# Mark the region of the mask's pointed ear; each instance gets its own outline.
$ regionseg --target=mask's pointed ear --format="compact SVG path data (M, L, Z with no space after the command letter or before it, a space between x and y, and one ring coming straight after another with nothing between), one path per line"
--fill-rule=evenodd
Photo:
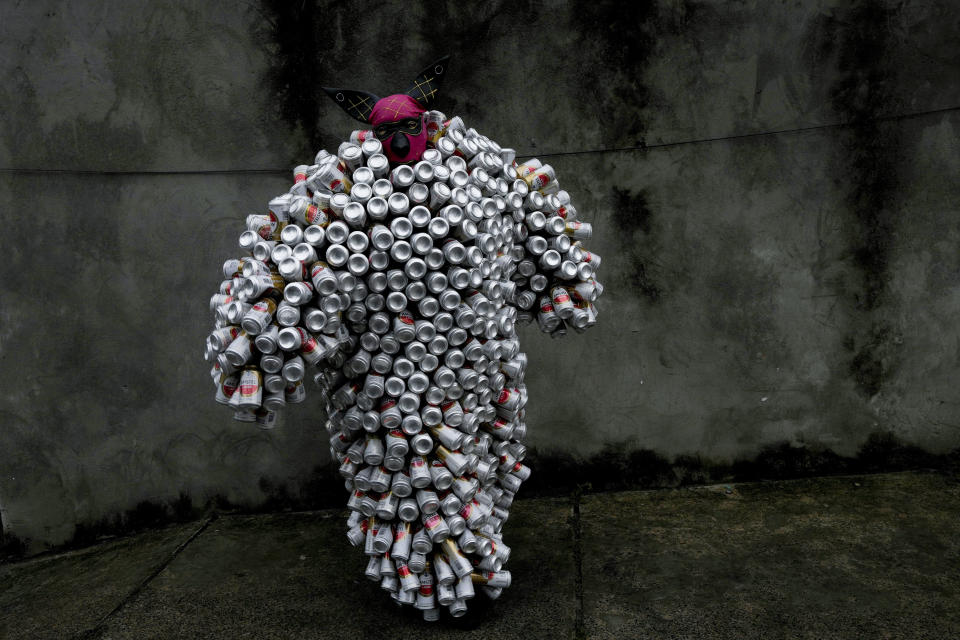
M380 99L375 95L368 92L344 89L322 87L325 92L342 108L351 116L360 121L369 124L369 118L375 103Z
M449 60L449 56L445 56L424 69L415 79L406 94L418 101L422 107L427 108L435 101L437 92L443 79L446 75Z

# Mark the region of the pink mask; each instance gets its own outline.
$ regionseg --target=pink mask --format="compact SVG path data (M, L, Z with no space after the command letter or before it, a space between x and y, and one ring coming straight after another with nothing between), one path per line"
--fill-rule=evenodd
M409 163L419 161L426 149L427 135L422 115L434 103L441 79L445 73L449 55L432 64L419 74L405 94L394 94L381 99L371 93L355 90L323 88L349 115L364 123L371 125L377 138L382 142L385 154L392 163Z
M423 119L425 111L415 99L405 94L396 94L381 99L374 105L370 118L370 123L376 136L383 143L384 151L391 163L406 163L420 161L426 148L427 134Z

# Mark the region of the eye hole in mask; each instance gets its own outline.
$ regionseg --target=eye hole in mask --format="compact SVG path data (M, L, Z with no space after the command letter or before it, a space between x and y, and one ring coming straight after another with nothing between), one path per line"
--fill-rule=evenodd
M399 131L412 135L416 135L420 133L422 126L422 117L415 117L393 122L381 123L374 128L375 134L379 139L384 140Z

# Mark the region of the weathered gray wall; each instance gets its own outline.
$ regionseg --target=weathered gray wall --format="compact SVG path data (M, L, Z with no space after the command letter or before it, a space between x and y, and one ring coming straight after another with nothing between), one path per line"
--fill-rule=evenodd
M318 90L325 83L382 92L401 90L420 67L445 52L454 56L442 107L489 135L528 154L591 151L548 158L580 210L595 221L605 293L600 327L557 344L530 330L523 335L531 360L531 444L542 450L588 455L611 443L718 460L748 459L766 445L785 441L853 455L871 433L887 432L933 453L960 447L960 252L960 141L960 9L952 2L573 2L410 3L369 13L361 3L276 2L30 2L0 6L0 195L5 258L0 264L0 417L0 507L5 531L38 547L71 539L76 528L147 500L163 504L183 493L196 505L215 495L254 506L275 486L299 486L328 456L315 395L269 434L236 422L214 402L201 350L210 321L206 303L245 216L287 187L290 166L340 142L354 127ZM645 144L646 151L592 152Z

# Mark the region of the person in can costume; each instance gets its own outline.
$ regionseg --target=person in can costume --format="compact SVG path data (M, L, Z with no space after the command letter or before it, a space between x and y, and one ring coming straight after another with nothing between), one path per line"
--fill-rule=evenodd
M495 600L512 581L506 566L512 552L502 535L516 493L532 471L524 464L527 392L523 379L528 365L516 332L517 324L533 322L554 338L585 330L597 322L595 301L604 289L595 276L601 258L583 245L593 232L559 185L553 168L534 159L518 163L514 151L433 108L450 59L444 57L425 68L404 93L380 97L366 91L324 88L337 105L369 128L354 131L335 153L321 150L309 165L296 166L291 189L270 201L266 213L249 215L239 241L241 255L224 262L219 290L209 301L216 323L204 347L219 402L232 408L236 419L267 429L275 427L277 412L305 399L308 379L319 387L326 409L325 428L348 493L347 539L367 556L365 575L380 585L394 601L421 609L426 620L438 620L442 608L459 617L478 593Z

